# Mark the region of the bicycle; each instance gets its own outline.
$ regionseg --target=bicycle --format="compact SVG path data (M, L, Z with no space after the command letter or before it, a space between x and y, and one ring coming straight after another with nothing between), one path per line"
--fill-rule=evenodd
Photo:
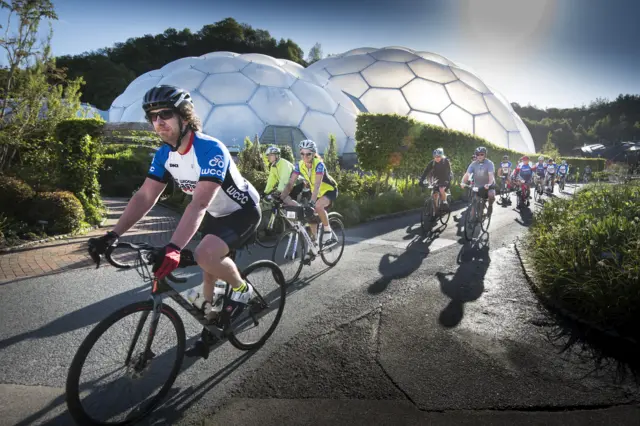
M485 215L484 213L487 207L488 198L480 197L478 193L480 188L474 185L470 185L462 183L461 186L466 187L471 187L473 195L466 212L466 217L465 222L464 233L466 241L471 241L473 238L477 224L480 223L481 228L484 232L488 232L488 228L491 220L491 215Z
M510 199L510 191L508 187L508 180L506 175L502 176L501 180L500 191L500 195L501 201L503 205L507 203Z
M295 281L298 277L304 265L309 266L314 259L319 255L327 266L332 267L338 263L343 253L345 244L343 216L336 212L328 212L329 225L336 239L326 246L323 242L324 228L319 229L319 243L314 242L310 235L310 226L315 225L319 220L312 208L305 205L297 206L287 206L280 200L276 200L279 209L285 210L285 219L290 227L279 238L273 253L272 260L277 263L278 249L284 249L283 257L284 261L279 264L284 276L287 285ZM335 249L339 250L335 260L329 260L329 255ZM291 273L288 268L283 267L293 265Z
M561 175L559 180L558 185L560 191L564 191L565 187L565 185L566 175Z
M519 189L518 188L517 201L517 205L516 207L520 209L526 205L528 206L529 204L528 199L530 195L530 191L529 184L527 184L524 180L521 179L517 182L521 185Z
M210 321L206 319L203 311L197 308L172 287L168 281L185 284L186 278L178 278L171 274L159 280L150 273L148 266L154 264L154 252L159 248L143 243L120 242L106 251L105 257L114 267L122 269L134 268L144 281L151 281L152 286L149 300L132 303L117 310L98 323L89 333L78 348L69 368L66 384L66 399L69 412L78 424L87 425L108 424L102 419L96 419L87 410L83 403L95 402L103 409L105 399L100 389L86 396L86 389L105 376L100 376L84 385L79 384L88 357L100 339L108 330L115 330L116 336L120 338L123 331L135 329L133 338L129 341L124 358L116 363L125 375L115 382L136 384L145 376L150 376L156 384L148 391L143 391L143 398L140 406L131 408L131 412L126 416L119 410L109 414L107 421L118 415L121 419L109 424L133 424L148 416L167 395L176 379L183 362L186 342L184 325L178 313L170 306L163 303L163 297L167 296L185 310L221 341L228 340L236 348L244 351L261 347L275 330L282 316L286 298L283 273L276 264L268 260L255 261L241 272L242 277L253 285L256 296L245 305L230 301L231 288L228 283L223 294L223 309L217 318ZM257 289L255 280L250 280L249 275L261 269L266 271L276 283L276 289L263 297ZM245 326L256 326L269 320L273 321L262 336L253 341L244 341L240 335ZM168 349L162 352L158 346L167 341L163 336L158 336L159 325L170 325L175 333L176 344L170 339ZM181 252L180 268L197 265L192 252L186 249ZM129 328L117 324L122 320L126 320L137 314L141 314L140 319ZM159 366L160 372L169 372L167 379L163 382L158 379L158 373L148 374L153 365ZM118 249L132 255L126 262L113 259L113 255ZM127 403L133 396L124 397L122 391L113 398L118 402L125 403L126 409L136 403ZM175 348L175 360L162 368L165 360ZM150 313L151 319L147 332L142 333ZM227 256L235 260L236 250L231 250ZM115 351L113 345L107 345L107 352L111 354ZM100 259L97 255L92 257L99 267ZM142 347L136 348L141 335L145 336L140 342ZM168 319L160 323L160 317ZM155 395L151 393L160 388Z
M274 193L267 195L264 199L265 201L270 203L272 205L262 208L262 220L257 230L256 241L257 244L265 248L271 248L275 247L279 237L287 228L288 223L284 218L282 212L274 205L272 201L274 198L278 198L279 193Z
M539 176L536 176L535 179L534 200L539 203L541 202L544 191L543 185Z
M421 225L424 232L429 232L434 223L439 219L442 225L447 225L450 215L450 208L446 209L441 209L441 202L439 193L435 200L432 193L425 201L421 214ZM451 194L448 188L445 193L450 207L451 205ZM433 189L435 184L430 182L426 189Z

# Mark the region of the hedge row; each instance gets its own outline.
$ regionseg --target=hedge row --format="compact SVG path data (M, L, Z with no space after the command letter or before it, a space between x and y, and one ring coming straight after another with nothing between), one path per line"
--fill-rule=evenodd
M477 146L485 146L488 150L488 158L495 163L499 162L506 153L512 161L519 159L525 152L518 151L498 146L480 137L467 133L419 122L409 117L400 115L362 113L357 116L356 147L360 169L380 174L392 173L396 176L419 176L432 158L432 151L441 146L452 164L454 174L457 178L463 175ZM566 160L575 168L582 170L586 164L591 164L593 171L604 170L606 160L583 158L567 157ZM545 154L525 153L533 157Z

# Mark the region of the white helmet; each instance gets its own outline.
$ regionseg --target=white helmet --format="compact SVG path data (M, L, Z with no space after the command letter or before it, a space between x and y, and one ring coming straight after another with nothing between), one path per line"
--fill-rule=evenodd
M315 153L317 152L317 147L315 142L311 140L307 139L306 140L302 140L299 144L299 149L306 149L310 150Z
M275 146L269 146L266 150L266 155L272 155L270 154L280 155L281 152L279 148Z
M538 159L538 161L544 161L544 156L539 156Z

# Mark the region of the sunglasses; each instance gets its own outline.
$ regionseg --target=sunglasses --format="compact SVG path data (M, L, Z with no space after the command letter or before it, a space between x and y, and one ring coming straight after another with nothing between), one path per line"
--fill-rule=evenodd
M150 122L154 122L156 121L158 117L165 121L168 120L172 119L175 115L174 111L169 109L165 109L157 112L151 112L147 113L147 118Z
M486 155L483 153L479 153L475 155L477 156L475 157L484 156Z
M305 153L301 152L301 154L300 152L301 156L308 157L313 156L313 153Z

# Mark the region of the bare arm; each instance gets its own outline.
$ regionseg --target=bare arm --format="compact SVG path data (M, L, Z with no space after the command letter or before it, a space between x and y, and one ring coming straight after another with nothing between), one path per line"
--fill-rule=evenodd
M113 230L116 233L121 236L126 232L142 218L143 218L156 203L166 186L166 183L159 182L147 177L142 186L134 195L130 200Z
M185 247L193 237L197 231L206 213L206 209L210 204L214 196L221 186L214 182L201 180L197 183L192 200L186 208L174 233L170 242L181 248Z
M489 180L488 186L489 185L493 185L495 182L495 173L493 172L488 172Z
M463 183L467 183L469 178L469 172L466 172L463 177L461 182Z
M299 174L295 172L291 174L289 181L286 186L283 190L280 196L280 197L283 201L288 196L292 189L299 175Z
M315 182L314 187L312 191L311 200L312 202L316 202L324 174L322 173L316 173Z

